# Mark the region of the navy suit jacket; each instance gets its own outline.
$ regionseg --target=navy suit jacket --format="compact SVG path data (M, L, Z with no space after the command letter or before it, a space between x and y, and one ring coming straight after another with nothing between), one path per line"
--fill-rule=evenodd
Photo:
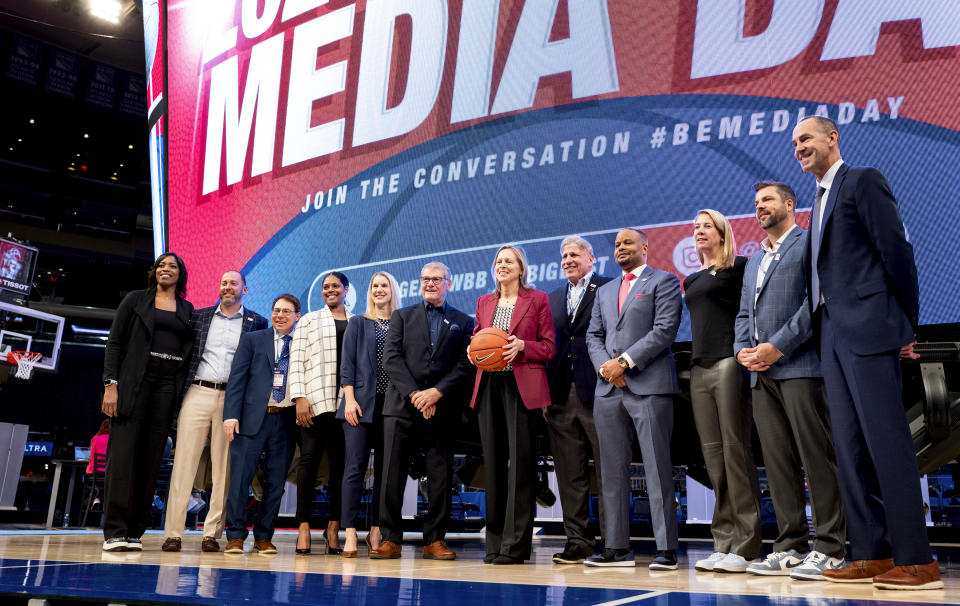
M821 290L829 316L840 338L857 354L870 355L898 349L914 340L919 312L918 281L912 246L907 240L896 200L885 177L874 168L852 168L843 163L834 178L824 210L817 266ZM811 251L808 243L805 255L807 290L811 289L810 280Z
M275 360L274 329L271 327L266 329L242 334L233 361L226 389L223 413L223 419L239 419L239 435L255 436L262 424L271 395Z
M675 275L647 266L633 284L620 313L617 309L621 279L613 279L599 289L587 333L587 345L595 372L608 360L627 353L636 365L625 372L626 388L636 395L657 395L678 393L678 387L671 345L675 339L679 325L682 305L679 279ZM605 396L613 391L614 385L597 377L595 396Z
M383 363L391 382L385 397L384 415L404 417L415 420L424 418L410 401L409 394L414 391L435 387L444 395L437 403L437 414L430 419L447 418L456 411L462 410L455 406L463 397L474 367L470 364L466 352L466 347L473 332L474 322L469 316L447 304L435 348L431 348L429 330L424 304L422 300L414 304L394 311L383 354Z
M762 250L749 259L745 267L740 308L735 324L734 356L742 349L755 346L759 343L769 342L784 355L766 371L767 376L776 380L822 376L819 359L815 351L810 311L804 286L804 266L803 257L809 233L795 226L771 260L755 303L756 282L761 260L765 254ZM751 372L751 386L756 385L756 373ZM754 336L754 326L759 337L759 342Z
M549 299L555 330L556 354L547 367L547 371L552 403L557 404L566 403L572 381L576 384L577 394L581 402L588 406L593 404L597 376L589 357L586 341L586 332L589 325L597 289L612 279L594 274L585 290L572 324L569 320L566 304L567 298L567 284L549 294Z
M376 398L377 368L378 364L376 338L376 321L361 315L355 315L350 318L344 337L341 354L341 385L353 385L355 398L360 407L362 415L358 418L361 423L370 423L374 421L374 415ZM345 420L345 394L341 399L336 414L337 419Z
M194 333L195 346L188 371L184 393L188 390L190 385L195 378L204 350L213 316L219 306L219 304L193 311L191 318L191 323ZM269 320L245 307L243 309L242 333L263 329L269 326Z

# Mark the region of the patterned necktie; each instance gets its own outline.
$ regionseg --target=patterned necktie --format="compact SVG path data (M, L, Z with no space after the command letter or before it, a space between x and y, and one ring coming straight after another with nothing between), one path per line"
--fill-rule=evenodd
M809 235L810 239L811 255L811 295L812 309L815 310L819 308L821 296L817 264L821 239L821 208L823 204L824 193L828 190L822 187L818 187L815 203L810 220L810 231Z
M285 396L286 377L289 364L290 343L292 338L290 335L283 335L284 342L281 351L279 360L277 362L275 373L283 373L283 382L281 386L273 388L272 395L275 402L279 403L283 401Z
M631 287L631 281L636 277L631 272L623 276L619 291L618 306L618 314L622 312L622 308L627 298L627 296Z

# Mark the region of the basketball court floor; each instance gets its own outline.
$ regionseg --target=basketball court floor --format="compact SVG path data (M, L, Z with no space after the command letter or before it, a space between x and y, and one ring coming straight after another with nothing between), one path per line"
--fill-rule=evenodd
M694 572L692 563L712 551L708 541L682 541L679 571L657 572L646 569L655 549L651 540L635 540L632 545L637 557L637 568L587 568L581 565L560 566L551 562L551 555L563 547L563 537L535 537L533 560L524 566L485 566L482 536L477 534L449 535L448 541L459 557L453 562L422 560L419 536L411 535L400 560L369 560L363 543L357 560L325 555L319 532L314 535L313 556L294 555L296 532L278 532L274 540L280 552L270 557L248 552L241 555L209 554L199 552L200 534L187 532L182 553L161 553L162 534L147 533L143 553L102 553L102 535L94 530L28 531L0 531L0 604L24 603L26 598L129 604L377 604L462 606L512 604L525 606L589 604L617 605L643 602L662 606L687 604L812 605L895 603L960 603L960 547L936 545L935 550L945 581L945 590L897 592L874 590L871 585L792 581L788 578Z

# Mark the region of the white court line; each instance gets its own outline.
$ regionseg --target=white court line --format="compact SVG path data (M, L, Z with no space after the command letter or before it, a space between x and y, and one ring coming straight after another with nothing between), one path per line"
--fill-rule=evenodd
M11 565L8 566L0 564L0 569L32 568L62 566L79 565L90 564L93 562L45 562L39 561L35 564Z
M624 604L632 603L650 598L668 594L668 591L653 591L635 596L624 598L617 600L594 604L594 606L618 606Z

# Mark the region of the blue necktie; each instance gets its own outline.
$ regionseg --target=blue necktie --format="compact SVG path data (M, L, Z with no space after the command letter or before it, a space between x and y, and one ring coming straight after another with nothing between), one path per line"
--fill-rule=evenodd
M277 363L275 373L283 373L283 385L273 388L272 393L274 401L278 403L283 401L285 394L286 377L289 364L290 342L292 338L290 335L284 335L283 338L284 343L282 347L280 357Z
M817 310L820 304L821 294L817 266L821 237L820 210L824 202L823 195L827 190L822 187L818 187L815 204L810 221L811 270L811 301L813 310Z

